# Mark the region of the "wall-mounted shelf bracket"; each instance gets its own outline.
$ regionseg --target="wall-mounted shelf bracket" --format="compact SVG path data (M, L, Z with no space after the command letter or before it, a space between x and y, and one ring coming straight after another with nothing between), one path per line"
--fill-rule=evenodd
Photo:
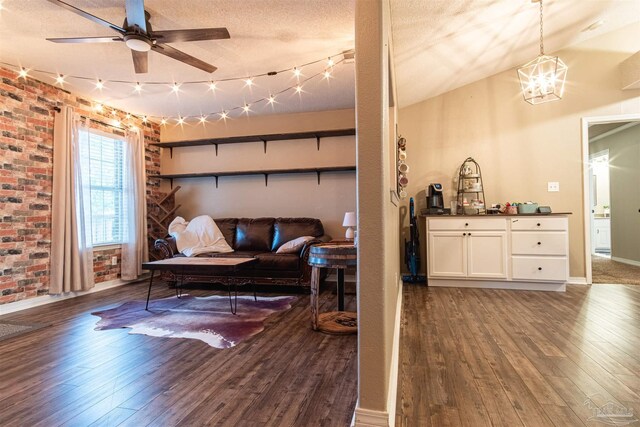
M319 186L320 184L320 179L321 173L320 171L316 171L317 177L317 182Z
M172 160L173 156L173 147L169 147L170 153L170 157Z
M216 143L213 144L215 147L216 158L218 155L218 144Z
M265 181L265 186L268 186L268 177L269 175L265 173L264 175Z
M316 134L315 137L316 137L317 147L317 151L321 150L320 149L320 140L321 140L320 136Z
M263 144L264 148L264 152L266 155L267 149L267 145L268 141L266 139L262 139Z
M173 178L169 178L170 180L170 188L173 189Z
M215 177L214 175L215 180L216 188L218 188L219 178L220 177L216 175Z

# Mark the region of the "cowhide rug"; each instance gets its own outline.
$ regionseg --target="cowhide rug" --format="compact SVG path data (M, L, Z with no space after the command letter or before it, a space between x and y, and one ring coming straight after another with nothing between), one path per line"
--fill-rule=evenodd
M150 301L149 311L144 310L145 301L131 301L114 308L91 313L102 318L96 325L95 331L122 328L131 328L130 334L142 334L155 337L184 338L200 340L215 348L230 348L264 330L264 320L273 313L288 310L297 298L288 296L272 297L259 297L255 302L252 296L238 296L237 315L231 314L228 296L195 297L184 294L181 298L173 297Z

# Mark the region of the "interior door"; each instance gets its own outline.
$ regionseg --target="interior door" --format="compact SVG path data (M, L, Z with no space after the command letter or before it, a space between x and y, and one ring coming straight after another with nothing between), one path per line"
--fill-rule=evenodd
M469 232L466 237L467 241L468 260L467 267L467 276L470 278L478 278L507 279L507 264L508 260L507 247L507 236L506 232L484 232Z
M428 265L429 277L440 277L447 278L467 276L467 249L466 234L461 231L434 231L428 233Z

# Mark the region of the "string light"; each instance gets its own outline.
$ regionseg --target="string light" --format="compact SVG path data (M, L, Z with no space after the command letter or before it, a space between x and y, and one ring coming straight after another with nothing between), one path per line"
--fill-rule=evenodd
M202 115L204 116L202 116L199 118L199 122L204 125L206 122L206 116Z
M126 113L125 117L127 120L131 119L131 115L130 113Z
M346 61L340 56L340 60L334 61L333 58L340 55L328 56L328 58L314 61L290 68L254 75L250 77L236 77L217 80L201 81L187 81L179 83L173 80L173 83L160 81L148 82L143 85L168 85L174 93L178 94L183 84L206 84L213 93L221 88L218 83L242 80L245 86L256 87L256 77L271 76L290 70L297 79L296 85L286 87L274 93L270 93L268 97L263 97L223 111L209 112L200 116L161 117L160 125L166 125L171 120L176 120L181 124L188 123L189 119L199 120L202 124L202 118L206 119L216 115L225 120L230 117L229 112L238 111L249 114L252 106L261 102L272 106L277 103L276 99L278 95L292 90L297 94L307 93L303 88L307 82L318 77L328 79L333 77L333 67ZM50 75L59 86L69 83L68 79L93 80L89 77L62 74L43 70L36 70L40 73ZM306 77L302 72L302 68L323 62L324 60L327 65L324 70ZM108 84L129 84L139 95L143 90L143 86L139 81L109 80ZM5 65L15 68L20 78L30 77L28 73L29 69L17 65L0 62L0 66ZM117 117L116 109L106 108L100 103L94 103L94 109L99 112L110 111L115 120ZM105 83L101 78L93 81L97 90L107 89ZM127 115L127 119L133 117L145 123L150 121L149 116L137 116Z

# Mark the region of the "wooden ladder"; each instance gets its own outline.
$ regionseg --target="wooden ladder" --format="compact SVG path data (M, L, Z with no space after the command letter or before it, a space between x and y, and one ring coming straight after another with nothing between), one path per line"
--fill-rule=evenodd
M148 214L149 219L156 225L155 229L160 231L153 232L149 231L148 238L153 242L156 240L165 238L168 233L168 226L171 220L173 220L174 214L182 206L174 203L173 207L165 207L166 202L180 190L181 186L176 186L159 201L152 198L151 199L152 204L157 208ZM153 252L155 251L149 251L149 256L158 259ZM161 213L159 215L155 216L153 211Z

